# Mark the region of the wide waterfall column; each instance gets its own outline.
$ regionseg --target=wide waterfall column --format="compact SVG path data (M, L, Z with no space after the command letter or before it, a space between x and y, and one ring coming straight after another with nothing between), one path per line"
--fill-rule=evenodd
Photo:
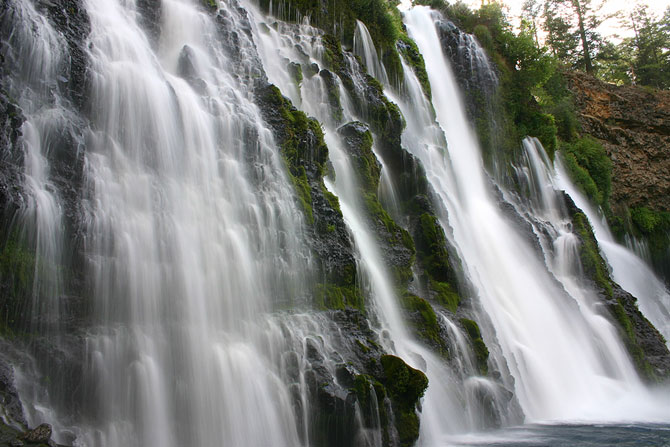
M292 186L284 176L278 151L253 102L247 81L239 77L257 72L253 56L234 63L230 55L237 51L255 52L252 41L238 37L235 48L227 46L215 18L197 2L172 0L162 2L158 52L137 21L140 12L125 1L91 0L86 4L91 23L89 42L91 65L91 129L86 156L87 196L92 218L88 227L90 272L94 280L96 325L88 340L89 368L86 381L100 426L88 433L90 443L95 437L108 446L190 445L298 446L297 422L287 387L279 378L265 326L267 316L285 289L300 290L300 281L293 272L307 271L300 235L303 218L292 199ZM227 11L231 23L241 23L246 17L233 8Z
M476 139L467 120L453 75L443 54L434 22L436 18L428 8L416 7L405 14L405 23L424 56L432 88L432 96L437 118L447 137L448 156L441 155L438 144L409 147L424 163L430 181L449 212L449 222L467 274L478 290L479 298L494 327L494 335L501 346L508 365L516 381L516 393L529 420L620 417L621 409L613 408L618 400L641 393L642 387L624 348L614 331L599 331L590 324L597 317L590 308L575 305L577 300L558 287L541 259L503 216L490 193ZM449 189L451 180L456 189Z

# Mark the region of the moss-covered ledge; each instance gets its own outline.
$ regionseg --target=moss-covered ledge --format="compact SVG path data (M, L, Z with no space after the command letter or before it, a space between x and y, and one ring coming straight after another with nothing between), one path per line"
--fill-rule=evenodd
M670 380L670 354L663 337L658 331L640 311L635 297L624 290L611 279L607 265L601 255L592 229L586 217L569 196L564 195L567 208L573 223L573 230L580 240L580 246L579 250L581 263L585 274L602 296L612 321L615 322L624 343L641 377L650 382L657 382Z
M407 231L396 223L381 204L377 193L381 172L381 166L372 149L373 137L367 125L360 122L351 122L341 126L338 130L344 144L345 149L351 158L355 169L361 194L361 204L365 209L370 227L373 229L387 262L391 269L396 285L405 289L412 276L412 268L415 250L413 240Z
M417 412L420 405L420 401L428 385L428 379L424 373L407 365L401 358L393 355L382 355L379 359L380 368L376 370L375 376L362 374L355 377L354 384L351 390L356 397L363 413L364 422L368 426L374 426L373 415L371 411L372 402L376 400L379 420L381 426L384 445L392 445L391 440L395 437L392 432L393 428L401 447L410 447L414 445L419 435L420 421ZM390 402L393 415L391 419L385 404L386 400Z
M296 109L277 87L270 83L256 88L256 97L262 116L271 129L280 148L281 155L285 163L287 173L293 185L297 202L304 212L308 241L319 262L318 276L313 293L315 307L325 309L342 309L349 307L364 310L365 302L362 292L358 286L356 264L353 245L345 225L337 197L330 193L325 186L323 178L327 170L328 150L319 122Z

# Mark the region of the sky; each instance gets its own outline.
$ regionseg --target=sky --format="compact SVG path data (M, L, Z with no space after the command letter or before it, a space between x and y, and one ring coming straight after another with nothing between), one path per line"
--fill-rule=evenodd
M657 16L661 16L667 7L670 6L670 0L607 0L602 10L602 14L608 14L620 11L627 15L634 6L639 3L647 6L650 12L654 12ZM623 34L617 19L612 19L602 24L599 30L603 36L610 36L616 33ZM509 8L509 13L510 17L519 17L521 10L521 6L524 0L503 0L502 3ZM481 0L466 0L464 1L476 10L481 4ZM599 0L594 0L595 4Z

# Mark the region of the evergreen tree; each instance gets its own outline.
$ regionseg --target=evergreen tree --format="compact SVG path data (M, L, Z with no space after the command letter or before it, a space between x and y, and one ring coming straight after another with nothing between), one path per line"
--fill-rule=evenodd
M666 11L663 17L659 19L653 14L648 12L644 5L637 5L630 15L629 27L634 31L634 36L630 43L633 48L634 56L633 65L635 83L661 88L670 88L670 6Z
M601 15L600 12L605 1L595 5L593 0L545 0L544 7L544 28L547 33L547 43L556 57L576 68L581 68L590 73L594 72L593 59L602 43L602 39L596 30L601 23L611 17Z

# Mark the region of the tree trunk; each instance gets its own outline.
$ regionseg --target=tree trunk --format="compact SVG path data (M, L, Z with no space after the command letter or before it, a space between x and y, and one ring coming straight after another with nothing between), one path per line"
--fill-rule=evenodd
M573 6L577 13L580 36L582 42L583 52L585 67L586 72L590 74L593 72L593 68L591 59L589 46L587 38L581 6L579 0L572 0Z

